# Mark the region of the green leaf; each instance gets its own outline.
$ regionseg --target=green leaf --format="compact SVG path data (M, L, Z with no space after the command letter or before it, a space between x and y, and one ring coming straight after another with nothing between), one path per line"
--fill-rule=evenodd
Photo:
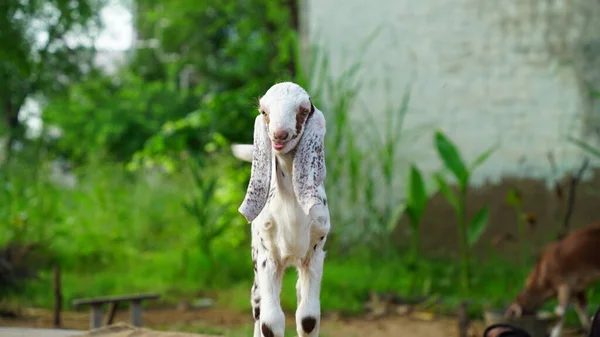
M493 152L496 151L499 146L498 145L494 145L487 150L480 154L471 165L470 170L472 171L474 170L486 161Z
M568 138L571 142L575 144L583 150L593 155L598 158L600 158L600 149L597 148L581 140L573 138L574 137L569 136Z
M427 200L427 195L425 189L425 185L421 174L419 170L415 165L411 165L409 181L407 200L407 213L413 225L414 226L418 226L424 212Z
M449 186L443 177L438 173L436 173L435 175L434 173L434 178L438 186L440 192L446 199L451 205L454 209L457 213L459 208L458 201L458 200Z
M418 229L418 225L420 220L420 215L419 215L417 210L413 206L409 205L407 205L405 211L410 220L410 225L412 230L415 231Z
M435 142L438 153L444 164L454 175L458 181L461 186L466 187L469 174L463 160L458 151L456 147L446 136L442 131L436 131L435 136Z
M396 207L395 206L392 210L392 214L388 222L387 229L387 233L392 233L395 229L402 215L403 211L407 211L407 207L408 208L405 204L402 203Z
M484 232L488 223L489 209L487 205L479 210L471 220L468 231L468 239L467 237L468 245L471 247L476 243Z

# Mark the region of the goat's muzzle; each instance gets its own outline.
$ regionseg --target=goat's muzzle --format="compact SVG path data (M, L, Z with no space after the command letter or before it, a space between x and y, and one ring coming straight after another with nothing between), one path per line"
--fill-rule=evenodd
M278 151L279 151L283 150L288 141L289 137L289 132L285 130L277 130L273 135L273 141L272 139L274 149Z

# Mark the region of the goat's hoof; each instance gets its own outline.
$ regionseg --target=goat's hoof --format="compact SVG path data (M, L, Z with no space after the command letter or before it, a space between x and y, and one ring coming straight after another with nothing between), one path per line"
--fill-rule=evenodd
M317 322L315 318L313 317L307 316L309 317L304 317L301 321L301 325L304 332L308 334L309 334L313 331L315 327Z

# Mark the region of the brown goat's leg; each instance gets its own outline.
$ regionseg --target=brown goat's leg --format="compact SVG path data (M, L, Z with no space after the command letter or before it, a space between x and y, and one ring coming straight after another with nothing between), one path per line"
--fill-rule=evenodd
M589 331L591 325L590 318L587 311L587 302L585 290L574 294L574 307L580 321L582 327L586 333Z
M569 286L567 284L563 284L558 287L558 305L556 309L556 313L559 318L557 322L550 332L550 337L558 337L561 335L562 327L564 323L564 319L571 295Z

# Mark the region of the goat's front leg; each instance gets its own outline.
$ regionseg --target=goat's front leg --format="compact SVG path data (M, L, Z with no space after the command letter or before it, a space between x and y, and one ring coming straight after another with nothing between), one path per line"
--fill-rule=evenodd
M285 328L285 317L280 302L280 296L283 270L279 264L267 250L263 252L259 252L258 259L257 275L260 298L260 321L255 322L255 337L260 328L263 337L283 337Z
M326 241L327 233L323 235L319 230L312 235L310 251L306 258L302 262L298 269L298 278L297 288L298 306L296 312L296 328L299 337L318 337L320 328L320 294L325 254L323 248Z
M571 294L569 286L567 284L563 284L558 287L558 304L555 310L558 317L558 321L552 329L549 337L559 337L561 334L562 327L564 323L564 320L567 309L568 309L569 301Z

